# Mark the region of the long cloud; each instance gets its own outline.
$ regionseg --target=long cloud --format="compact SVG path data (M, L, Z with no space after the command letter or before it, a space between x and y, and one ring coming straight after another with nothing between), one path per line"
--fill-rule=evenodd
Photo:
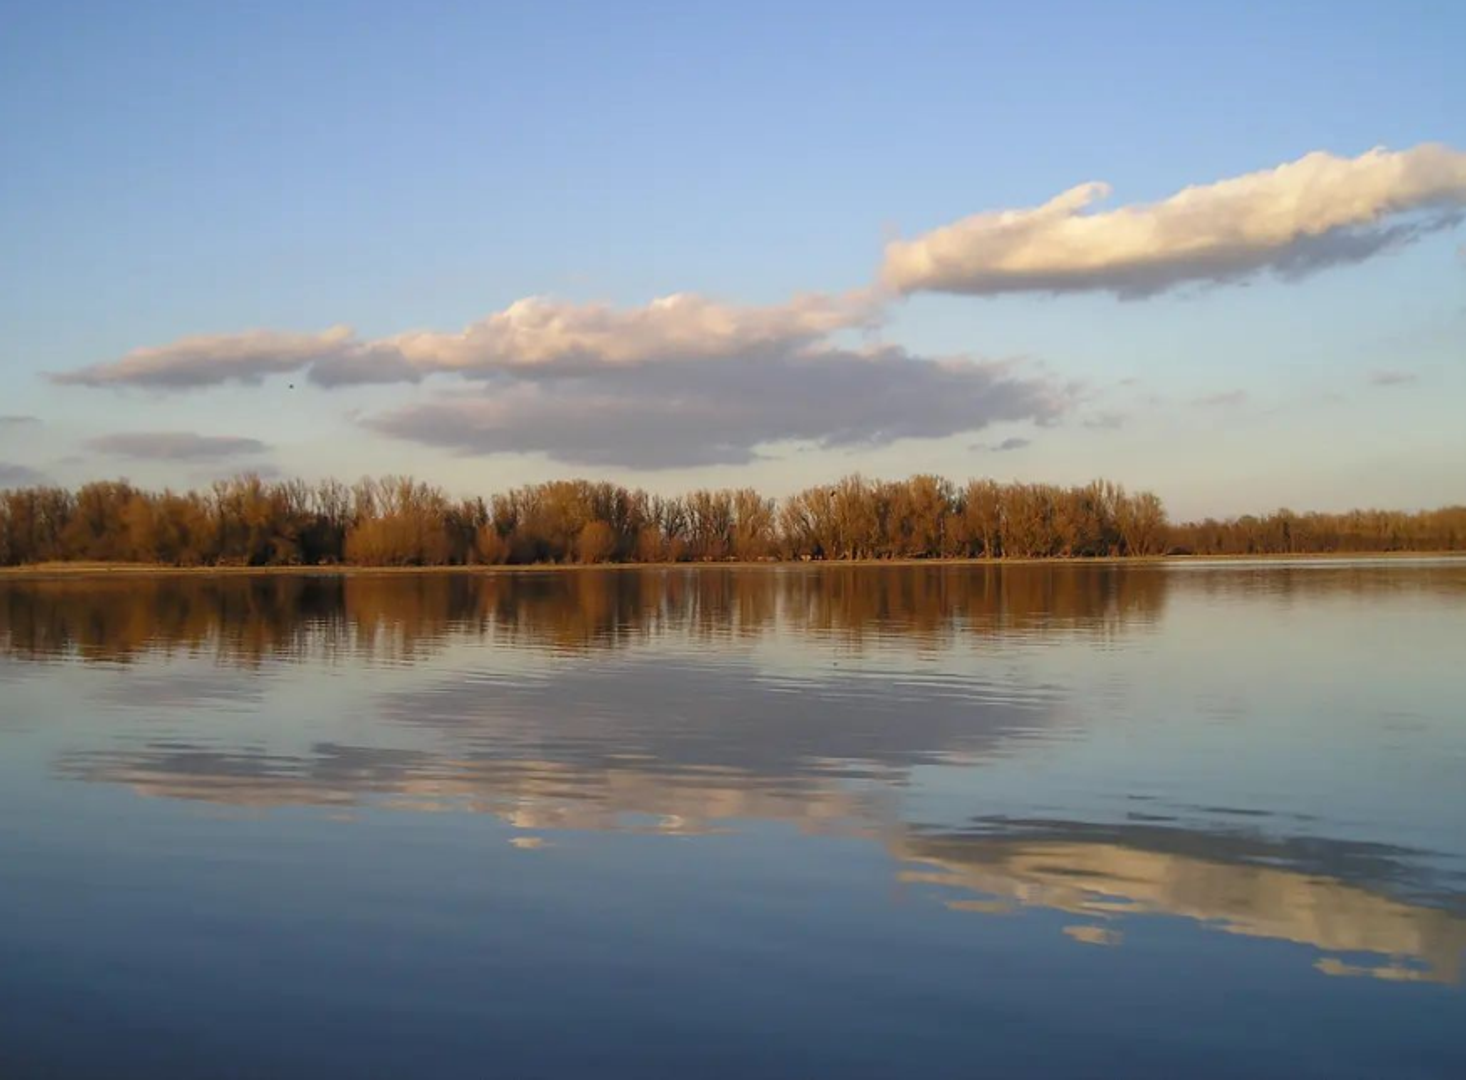
M312 335L270 333L191 338L59 377L61 381L88 385L186 389L229 382L257 383L268 376L298 371L320 386L414 381L447 373L474 380L434 399L367 417L363 426L378 433L467 454L540 453L568 463L648 468L747 462L764 443L794 440L829 446L885 445L898 439L943 437L1001 421L1052 422L1069 406L1073 391L1050 378L1001 362L919 358L895 348L854 349L835 345L833 334L870 325L878 302L872 294L798 297L783 306L734 307L684 293L629 310L536 299L522 300L456 333L419 332L366 340L339 328ZM261 448L242 441L158 433L103 437L91 448L140 457L201 460Z
M354 347L354 335L348 327L334 327L317 334L263 330L232 334L187 336L165 346L138 348L117 360L51 376L52 381L65 385L104 386L133 386L172 390L196 388L234 382L258 385L267 376L295 371L338 356Z
M268 450L267 444L252 438L202 435L190 432L131 432L106 435L91 439L86 444L90 450L134 459L172 461L217 461L230 458L260 454Z
M870 324L878 310L871 292L844 297L802 296L781 305L746 307L727 305L693 294L674 294L635 308L619 309L602 304L575 304L538 297L524 298L456 332L415 331L377 339L360 339L350 328L338 326L318 333L291 333L263 330L237 334L187 337L164 346L136 349L119 359L52 376L58 383L92 386L132 386L179 390L236 382L256 385L270 375L306 371L311 381L323 386L414 381L435 373L455 373L472 377L512 371L527 376L574 374L606 367L630 367L724 359L760 350L808 345L840 330Z
M1052 422L1071 405L1072 390L1043 376L1025 376L1008 363L916 358L897 348L869 352L772 350L709 364L604 371L550 381L504 382L467 397L459 393L366 418L364 425L380 433L465 454L542 453L566 463L648 469L747 462L756 457L759 445L782 441L810 441L825 447L886 445L901 438L935 438L979 429L999 421Z
M1437 143L1397 152L1378 148L1351 159L1319 151L1278 167L1183 190L1162 201L1093 212L1092 207L1112 193L1105 182L1082 183L1038 207L980 213L886 248L882 274L884 285L899 293L938 292L983 295L1020 292L1106 291L1124 297L1143 297L1191 282L1233 282L1267 270L1293 278L1333 264L1355 262L1459 222L1466 199L1466 154Z

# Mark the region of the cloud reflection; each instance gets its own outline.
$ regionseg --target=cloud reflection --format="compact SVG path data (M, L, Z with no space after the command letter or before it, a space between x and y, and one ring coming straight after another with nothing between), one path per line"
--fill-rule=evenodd
M1328 975L1364 975L1397 981L1460 982L1466 939L1466 897L1444 896L1447 906L1432 906L1410 896L1411 887L1425 884L1415 864L1421 853L1387 847L1313 838L1272 841L1256 836L1149 826L1105 826L1072 822L1016 823L993 835L904 835L894 852L909 863L900 880L957 892L947 905L959 911L1045 909L1093 918L1094 924L1066 927L1063 933L1082 943L1114 945L1122 941L1118 924L1127 918L1154 914L1191 920L1218 932L1296 943L1326 953L1314 966Z
M796 758L781 773L768 761L761 768L702 765L631 753L617 759L592 746L588 761L444 756L323 744L298 757L164 745L138 751L73 753L61 759L57 772L67 779L125 785L145 797L193 800L255 809L298 805L337 808L374 804L402 812L486 813L523 832L508 841L523 850L544 847L549 831L631 831L686 837L723 831L740 822L771 821L793 825L808 834L860 836L887 849L899 882L936 889L934 898L955 912L1008 915L1030 908L1062 912L1092 921L1063 927L1063 934L1081 945L1121 946L1128 919L1158 916L1186 919L1218 932L1303 945L1323 954L1313 966L1327 976L1366 976L1394 982L1460 983L1466 946L1466 900L1425 871L1427 852L1311 837L1276 839L1230 831L1147 825L1100 825L1079 822L997 823L981 833L936 834L902 822L898 797L890 784L854 785L837 774L799 773Z

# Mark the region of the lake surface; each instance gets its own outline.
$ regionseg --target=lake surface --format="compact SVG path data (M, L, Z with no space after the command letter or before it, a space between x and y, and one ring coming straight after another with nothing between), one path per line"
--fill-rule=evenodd
M467 1077L1466 1076L1466 562L1420 561L1208 565L697 569L332 577L109 577L0 582L0 1077Z

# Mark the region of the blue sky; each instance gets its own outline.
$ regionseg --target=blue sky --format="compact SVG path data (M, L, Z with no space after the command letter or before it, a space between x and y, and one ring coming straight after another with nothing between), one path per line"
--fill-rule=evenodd
M1436 197L1428 230L1296 277L1265 261L1217 280L1184 272L1143 296L1117 296L1108 283L951 293L940 284L887 291L836 327L769 340L764 315L728 349L708 357L636 353L647 337L615 320L672 293L780 313L800 294L847 298L882 280L883 249L984 212L1029 210L1089 180L1111 186L1084 214L1146 204L1327 151L1342 161L1434 143L1466 151L1466 8L1456 4L265 4L261 5L0 3L0 386L0 430L0 473L69 483L124 474L141 483L187 485L249 466L296 476L410 472L462 493L569 474L603 476L662 490L749 482L776 494L847 472L1078 481L1101 475L1160 492L1176 515L1372 504L1407 507L1466 501L1466 228L1453 223L1466 198ZM200 334L216 341L182 360L203 372L240 332L315 334L345 324L362 344L343 364L411 330L450 334L536 295L575 313L603 303L614 328L561 364L605 363L522 375L521 353L461 375L438 357L409 376L332 386L267 356L262 380L83 384L49 380ZM954 356L970 365L945 382L916 367ZM712 429L699 418L698 395L733 403ZM1341 200L1308 183L1299 202Z

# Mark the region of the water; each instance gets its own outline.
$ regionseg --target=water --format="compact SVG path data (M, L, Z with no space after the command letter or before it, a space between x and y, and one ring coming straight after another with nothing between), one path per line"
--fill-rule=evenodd
M27 1077L946 1076L998 1075L1463 1077L1466 1061L1466 562L1147 566L681 569L475 576L119 577L0 582L0 1076Z

